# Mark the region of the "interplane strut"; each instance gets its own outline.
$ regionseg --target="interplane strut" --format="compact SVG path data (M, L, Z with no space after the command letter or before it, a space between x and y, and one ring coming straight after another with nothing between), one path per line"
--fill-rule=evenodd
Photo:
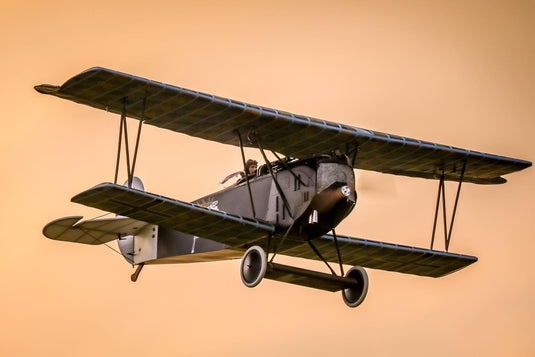
M463 181L466 165L466 160L463 165L458 186L451 220L448 226L446 211L446 201L444 173L442 175L439 181L439 185L436 205L430 249L434 249L433 248L435 237L437 223L438 213L441 200L442 202L442 208L444 231L445 247L445 251L448 251L450 242L455 218L460 194L461 186Z
M139 121L133 157L130 161L130 146L128 140L128 129L126 112L127 114L127 97L123 97L123 108L121 114L117 154L116 165L114 179L114 183L117 183L121 156L122 144L123 136L124 138L124 142L126 159L127 173L127 184L130 189L132 186L139 147L142 127L144 120L146 98L143 99L141 114L141 117Z

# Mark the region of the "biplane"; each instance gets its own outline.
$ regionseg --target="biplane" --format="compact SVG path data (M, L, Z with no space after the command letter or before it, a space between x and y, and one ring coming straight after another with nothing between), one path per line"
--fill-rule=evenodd
M117 241L121 253L128 262L137 268L130 278L136 282L143 265L218 261L241 258L240 273L243 282L248 288L258 285L264 278L333 292L341 290L344 303L351 307L360 305L368 292L368 276L363 267L431 277L442 277L476 262L477 257L449 252L449 244L462 183L485 184L501 184L507 182L502 176L530 167L532 162L458 148L350 126L250 104L182 88L107 69L95 67L78 74L60 86L40 85L34 88L39 92L111 112L120 115L117 161L114 182L100 184L74 196L71 201L115 214L111 217L82 220L81 215L55 219L44 227L43 234L50 239L94 245ZM140 135L143 123L207 140L239 147L244 168L244 178L228 187L189 203L147 192L135 172ZM390 174L437 180L438 190L430 249L337 235L334 228L353 210L357 200L354 169L369 170ZM324 261L328 273L278 263L273 260L279 255ZM445 180L458 182L452 217L447 223L445 201ZM246 169L245 147L258 149L264 161L251 176ZM433 249L440 209L444 220L445 251ZM134 150L128 142L127 117L139 120ZM117 183L123 143L126 154L127 181L124 185ZM277 159L269 161L267 154Z

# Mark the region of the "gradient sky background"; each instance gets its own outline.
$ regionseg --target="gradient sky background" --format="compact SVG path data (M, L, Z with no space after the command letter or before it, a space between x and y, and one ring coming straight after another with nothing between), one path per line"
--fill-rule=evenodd
M52 0L0 2L1 90L2 101L0 235L3 247L0 251L0 355L106 356L253 355L257 356L452 355L535 355L535 309L534 168L507 177L509 183L499 186L463 185L450 251L479 256L479 263L440 280L369 270L370 287L366 301L357 309L346 308L340 295L268 281L253 289L244 287L239 277L239 261L187 265L147 266L136 284L128 280L133 268L106 246L92 247L48 240L41 235L42 226L56 218L75 214L91 218L102 213L70 202L71 196L100 182L113 181L118 123L116 116L35 92L32 86L44 83L59 84L91 66L102 66L199 91L351 125L532 161L535 157L533 134L535 127L535 3L527 1L187 1L94 1L84 3ZM359 194L358 206L337 231L342 234L424 247L429 246L437 182L357 171ZM188 201L219 189L218 181L240 166L240 150L152 127L144 128L137 171L148 191ZM322 264L297 262L307 267L323 269ZM450 209L455 186L448 185Z

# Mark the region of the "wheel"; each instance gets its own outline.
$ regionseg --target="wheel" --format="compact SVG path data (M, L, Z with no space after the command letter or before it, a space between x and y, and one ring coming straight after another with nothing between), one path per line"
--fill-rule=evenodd
M358 286L353 288L349 288L342 290L342 296L344 301L346 305L353 308L359 306L363 301L366 297L369 283L367 273L363 268L359 266L354 266L346 273L346 277L352 278L358 281Z
M267 257L264 251L261 247L257 246L253 246L248 249L244 255L241 263L240 272L241 278L243 282L246 286L251 288L257 286L261 281L264 277L266 272L267 266Z

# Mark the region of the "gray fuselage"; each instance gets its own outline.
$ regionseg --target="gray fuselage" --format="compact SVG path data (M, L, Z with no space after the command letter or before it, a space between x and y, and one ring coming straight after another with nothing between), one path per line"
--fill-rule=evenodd
M356 200L354 170L340 159L319 157L313 159L290 162L273 166L274 180L266 165L259 166L256 177L251 177L248 182L244 179L229 187L196 200L191 203L247 218L252 218L274 224L280 232L289 229L303 236L303 240L312 239L325 233L336 226L352 209ZM134 237L126 237L119 240L121 252L130 263L137 264L144 262L151 264L166 263L197 262L211 260L241 258L245 247L233 248L217 242L163 227L152 226L146 235L141 234ZM348 193L341 195L340 187L347 187Z

